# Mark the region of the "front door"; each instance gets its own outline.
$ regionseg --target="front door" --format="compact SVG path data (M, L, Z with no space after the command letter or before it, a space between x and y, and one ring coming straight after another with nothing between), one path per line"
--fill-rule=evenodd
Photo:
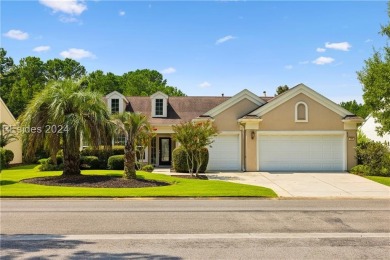
M171 138L166 137L162 137L160 138L159 139L159 159L160 157L159 164L162 165L171 165Z

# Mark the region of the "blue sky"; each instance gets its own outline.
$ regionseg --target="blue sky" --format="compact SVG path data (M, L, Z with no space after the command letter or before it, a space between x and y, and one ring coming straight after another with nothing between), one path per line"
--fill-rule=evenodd
M380 26L387 23L387 1L270 1L266 2L252 1L81 1L77 0L59 1L41 0L37 1L1 1L1 45L16 62L27 56L37 56L43 60L68 57L76 59L90 72L98 69L120 75L129 71L146 68L160 71L172 86L176 86L188 95L233 95L245 88L259 95L266 91L268 95L274 95L277 86L286 84L291 87L299 83L303 83L336 102L354 99L361 101L362 89L355 73L364 66L364 60L371 56L374 48L378 49L385 45L385 38L379 34Z

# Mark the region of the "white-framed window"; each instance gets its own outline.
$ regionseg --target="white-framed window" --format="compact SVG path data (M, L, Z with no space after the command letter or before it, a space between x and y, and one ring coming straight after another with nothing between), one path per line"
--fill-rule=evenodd
M120 133L121 134L118 134L114 136L113 145L123 145L123 147L126 143L126 138L124 134Z
M163 99L155 99L155 115L158 116L162 116L163 114L163 106L164 104Z
M151 103L152 109L151 113L152 117L167 117L168 97L167 95L161 92L157 92L151 96Z
M119 99L111 99L111 114L114 114L119 113Z
M308 122L308 107L306 103L304 102L297 102L295 106L295 122Z

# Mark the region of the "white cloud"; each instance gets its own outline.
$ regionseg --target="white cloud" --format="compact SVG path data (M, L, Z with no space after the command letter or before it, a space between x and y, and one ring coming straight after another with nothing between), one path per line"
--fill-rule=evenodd
M171 74L176 72L176 69L172 67L171 67L164 69L160 72L163 74Z
M75 0L39 0L40 3L52 9L54 13L59 12L61 12L72 15L79 15L83 13L87 8L85 1Z
M344 51L349 51L349 50L352 46L347 42L332 43L326 42L325 45L326 48L331 49L339 50Z
M302 65L308 64L311 62L309 61L305 60L307 61L302 61L298 63Z
M293 66L291 65L286 65L284 68L288 70L294 69L293 68Z
M366 42L364 43L369 43L374 41L372 39L368 39L364 41Z
M21 40L25 40L29 38L29 34L25 32L18 30L9 30L8 32L3 34L4 36L12 39Z
M80 21L77 18L70 16L61 15L59 18L60 21L64 23L72 23Z
M223 37L217 40L215 44L218 45L231 40L235 39L237 37L231 36L233 35L230 35Z
M92 53L83 49L70 48L70 49L66 51L62 51L60 54L62 57L67 58L75 59L92 58L96 58L96 56Z
M39 46L37 47L36 47L32 50L35 52L45 52L50 50L50 46Z
M200 84L199 83L199 87L204 88L212 87L211 86L211 84L209 82L205 81L203 82Z
M124 16L126 14L125 11L121 11L123 10L119 11L119 16Z
M321 53L326 51L326 49L324 48L317 48L316 50L317 52L321 52Z
M329 57L324 57L322 56L316 59L317 60L312 61L314 64L321 65L329 64L335 61L333 58Z

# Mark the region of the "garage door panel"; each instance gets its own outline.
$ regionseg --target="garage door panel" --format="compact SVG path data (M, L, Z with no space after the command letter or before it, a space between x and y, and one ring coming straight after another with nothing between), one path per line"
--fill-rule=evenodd
M240 170L241 166L241 163L239 135L235 134L236 135L221 135L216 137L213 142L209 148L209 161L208 165L207 170Z
M344 140L342 135L338 136L333 135L329 136L308 135L302 136L297 135L295 136L259 136L258 142L259 152L259 166L261 171L342 171L344 168L343 146Z

